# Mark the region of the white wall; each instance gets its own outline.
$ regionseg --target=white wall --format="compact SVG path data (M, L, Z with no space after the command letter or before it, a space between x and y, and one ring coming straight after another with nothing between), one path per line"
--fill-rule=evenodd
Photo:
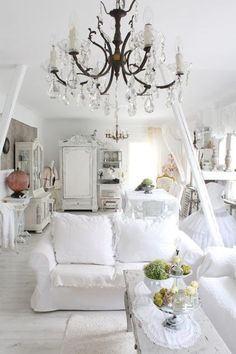
M44 158L45 166L49 164L51 160L55 160L56 167L59 171L59 151L58 144L59 140L67 138L77 134L83 134L87 135L92 134L95 129L97 130L97 135L98 139L104 140L105 133L107 129L111 129L114 126L108 121L86 119L48 119L44 121L43 130L43 134ZM120 127L125 130L127 129L130 135L128 139L118 143L113 143L114 146L122 150L123 157L122 170L128 178L129 142L140 142L147 141L147 126L156 126L145 122L139 122L135 121L131 123L121 122ZM168 153L167 149L164 149L164 161L167 157Z

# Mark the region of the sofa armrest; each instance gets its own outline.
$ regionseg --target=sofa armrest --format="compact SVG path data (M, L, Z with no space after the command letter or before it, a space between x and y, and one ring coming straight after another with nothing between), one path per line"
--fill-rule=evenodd
M178 238L177 247L180 251L181 256L187 264L190 264L196 273L197 269L202 262L204 258L204 253L202 249L186 234L182 231L179 231Z
M206 251L203 262L202 263L198 270L198 277L220 277L229 276L233 277L235 272L236 262L236 248L214 247L209 247Z
M51 240L50 241L50 236L46 236L41 239L33 250L31 254L30 261L30 265L33 270L37 273L39 272L42 273L50 273L52 269L56 266L56 261L54 252Z

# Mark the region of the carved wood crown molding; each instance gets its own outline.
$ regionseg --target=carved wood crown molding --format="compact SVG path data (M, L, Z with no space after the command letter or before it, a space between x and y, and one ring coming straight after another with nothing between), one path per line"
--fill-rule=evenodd
M70 138L61 140L60 143L60 145L64 145L69 146L85 144L87 145L87 144L95 146L97 145L97 141L90 136L84 135L75 135Z
M78 134L66 139L60 140L59 142L59 146L69 146L84 145L88 145L104 149L117 149L117 145L111 142L108 142L104 140L101 140L91 135L88 135Z
M62 146L67 146L84 145L88 145L96 147L104 148L108 146L108 144L106 141L102 140L99 139L91 135L86 135L78 134L76 135L71 137L67 139L60 140L59 145Z

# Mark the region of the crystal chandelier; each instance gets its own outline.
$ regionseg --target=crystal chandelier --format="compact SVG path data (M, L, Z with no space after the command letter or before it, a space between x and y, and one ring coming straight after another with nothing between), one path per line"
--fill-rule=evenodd
M155 31L149 20L144 26L144 30L135 33L138 11L138 0L133 0L126 11L126 0L116 0L116 7L108 12L103 2L100 3L100 12L97 18L97 32L89 28L88 39L79 41L75 26L71 26L68 39L52 45L50 56L50 62L48 66L49 97L54 99L58 98L68 105L74 97L78 104L83 103L87 100L91 111L102 107L106 116L111 112L110 93L113 82L123 79L127 87L126 96L129 116L135 116L137 109L137 96L144 96L144 108L147 113L152 113L155 108L154 100L159 97L159 90L168 90L167 106L170 102L173 86L178 90L179 100L182 101L182 95L183 77L188 78L189 65L184 62L181 46L178 46L174 65L166 65L165 42L162 34ZM104 14L111 16L115 22L115 27L113 40L103 30ZM129 30L123 40L121 36L121 20L129 14L134 7L134 15L130 15ZM98 57L98 52L92 52L92 47L100 51L104 62L93 63L92 59ZM163 83L163 72L166 80Z
M112 132L108 131L105 135L106 138L114 140L115 140L118 144L119 140L123 140L128 138L129 136L128 131L124 132L120 130L118 120L118 114L119 110L118 103L118 86L116 82L115 95L115 130Z

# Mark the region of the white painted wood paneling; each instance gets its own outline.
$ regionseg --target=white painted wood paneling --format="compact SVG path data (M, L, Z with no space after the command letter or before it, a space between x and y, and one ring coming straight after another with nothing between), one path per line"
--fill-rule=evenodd
M92 185L91 181L92 171L92 150L88 148L80 147L64 147L63 150L63 169L64 191L64 198L92 197Z

